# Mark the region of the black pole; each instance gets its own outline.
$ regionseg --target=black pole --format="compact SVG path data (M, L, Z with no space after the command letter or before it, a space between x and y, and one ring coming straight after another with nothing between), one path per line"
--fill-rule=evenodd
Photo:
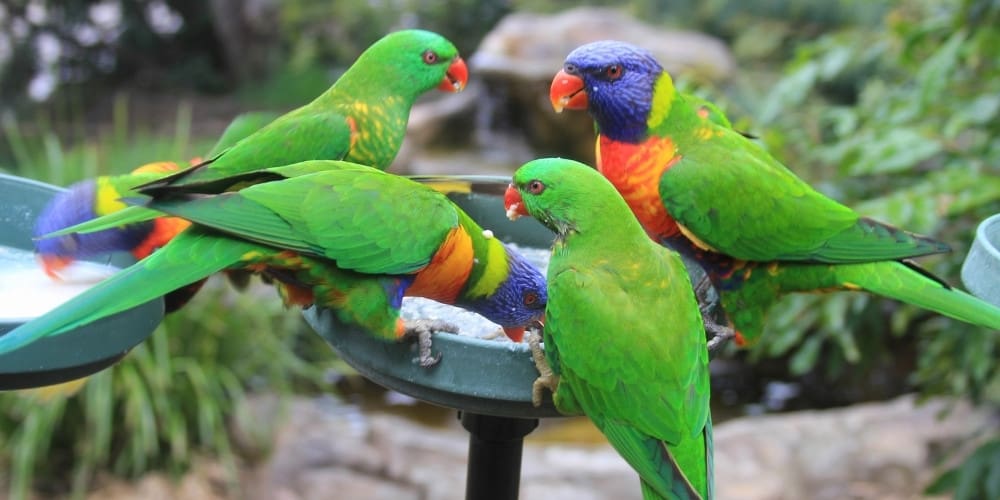
M466 493L466 500L518 500L523 442L523 438L537 427L539 419L508 418L460 412L459 417L464 428L470 432Z

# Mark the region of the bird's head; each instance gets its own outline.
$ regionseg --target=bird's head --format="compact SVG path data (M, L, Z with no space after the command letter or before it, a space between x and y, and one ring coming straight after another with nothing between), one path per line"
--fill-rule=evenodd
M435 88L448 92L458 92L464 89L468 81L468 69L455 46L447 39L436 33L423 30L402 30L387 35L373 44L361 55L351 71L362 73L367 84L382 86L387 84L391 86L396 85L412 90L414 96L419 95L428 90Z
M60 272L77 260L118 251L131 251L152 229L150 224L135 224L123 228L84 234L73 234L50 238L40 238L52 232L90 220L101 214L95 212L97 191L97 183L93 180L86 180L77 183L55 196L45 207L36 219L33 232L36 253L46 274L55 279L60 279Z
M515 342L520 342L527 327L543 321L547 298L545 277L539 269L526 260L524 256L508 246L503 245L506 252L507 274L494 291L485 297L472 301L471 308L488 319L500 325L508 337Z
M515 172L512 183L507 189L504 199L507 214L512 220L524 215L532 216L562 238L571 232L578 231L609 210L617 210L621 207L612 207L616 200L624 205L614 188L598 171L584 164L571 160L559 158L543 158L530 161L523 165Z
M647 131L646 121L653 104L654 89L659 78L665 74L662 67L649 52L633 45L618 41L599 41L580 46L572 51L566 58L562 69L554 76L550 89L550 102L557 113L565 109L587 109L596 121L601 133L615 140L630 142L640 142Z

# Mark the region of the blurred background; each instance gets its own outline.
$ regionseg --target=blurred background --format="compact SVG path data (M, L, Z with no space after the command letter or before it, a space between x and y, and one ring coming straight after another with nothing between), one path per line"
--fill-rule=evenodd
M920 264L954 284L978 222L1000 211L1000 2L993 0L710 0L634 0L627 2L424 0L11 0L0 4L0 171L62 185L157 160L184 161L205 152L233 116L248 110L291 110L323 92L366 46L391 30L416 27L437 31L454 41L471 67L470 87L462 94L426 96L412 112L407 141L392 171L426 173L508 173L535 156L560 155L592 162L592 123L584 113L553 114L547 100L547 85L572 47L597 39L624 39L652 50L683 88L719 103L739 130L746 131L818 189L868 216L951 243L954 253L922 259ZM120 364L89 379L76 395L0 394L0 498L463 498L465 435L452 412L382 390L358 376L266 287L237 295L220 282L204 291ZM927 493L954 498L1000 498L998 337L961 323L862 293L790 297L770 314L767 342L748 352L727 351L712 363L719 498L918 498ZM585 420L556 418L528 437L522 498L639 498L634 476Z

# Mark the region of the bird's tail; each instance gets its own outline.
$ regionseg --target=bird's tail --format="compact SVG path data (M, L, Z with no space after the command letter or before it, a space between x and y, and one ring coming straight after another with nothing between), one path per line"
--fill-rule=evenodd
M453 194L472 194L503 195L510 181L509 177L485 175L407 175L409 179L429 187L446 195Z
M260 251L261 245L229 238L195 228L181 233L166 246L148 257L117 273L49 312L22 325L0 337L0 354L12 351L41 338L56 335L143 304L170 292L191 284L238 263L246 256Z
M130 206L125 208L94 219L93 219L46 234L38 236L41 238L52 238L77 233L86 234L130 224L142 222L154 219L163 215L162 213L142 206Z
M843 281L849 286L855 286L873 293L914 305L961 321L995 330L1000 330L1000 308L950 286L927 271L908 261L887 261L863 265L839 266L838 273Z

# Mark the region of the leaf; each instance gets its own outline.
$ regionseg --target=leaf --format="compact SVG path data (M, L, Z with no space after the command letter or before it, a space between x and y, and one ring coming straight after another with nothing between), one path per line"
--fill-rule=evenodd
M764 103L760 110L760 122L765 125L773 123L785 109L792 108L802 102L815 85L819 72L819 66L812 61L803 65L789 75L779 81L765 99Z
M870 143L860 145L858 161L847 171L851 175L866 175L891 173L911 169L920 162L928 159L941 151L942 147L935 139L908 128L897 127L882 131L882 135L876 135Z
M800 347L792 357L789 364L789 368L792 374L797 375L803 375L811 371L816 364L819 355L823 344L824 338L818 335L813 335L806 338Z

